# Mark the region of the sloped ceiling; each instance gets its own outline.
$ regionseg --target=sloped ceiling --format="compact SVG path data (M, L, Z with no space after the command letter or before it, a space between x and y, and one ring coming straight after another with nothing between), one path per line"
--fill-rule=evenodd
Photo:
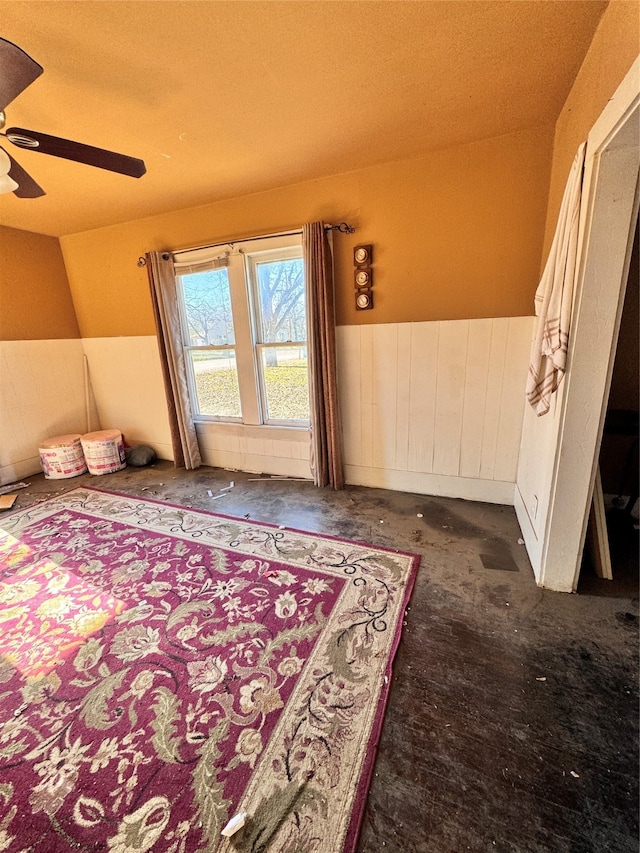
M44 199L20 200L11 194L0 196L0 224L60 236L329 175L553 122L561 109L607 3L527 0L406 2L345 0L280 2L179 2L109 2L10 2L1 2L0 36L14 42L45 67L44 73L7 108L8 123L144 158L149 172L138 180L8 146L10 152L48 192Z

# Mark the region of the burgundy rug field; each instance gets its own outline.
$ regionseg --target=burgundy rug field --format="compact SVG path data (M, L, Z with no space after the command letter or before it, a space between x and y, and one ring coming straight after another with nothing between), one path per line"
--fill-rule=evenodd
M341 853L355 848L390 681L391 664L419 560L414 555L81 487L54 499L0 518L0 851L11 853L147 853ZM245 827L228 839L220 832L238 812L247 812Z

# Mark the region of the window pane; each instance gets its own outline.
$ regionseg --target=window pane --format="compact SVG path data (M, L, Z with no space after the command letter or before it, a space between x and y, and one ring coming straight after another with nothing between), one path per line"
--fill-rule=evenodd
M235 352L230 349L215 351L193 351L189 353L192 362L197 400L197 406L199 414L219 417L241 417L241 410Z
M185 343L192 346L235 344L228 274L227 269L223 268L185 275L181 277L184 301L188 339Z
M306 341L306 324L303 263L301 257L292 259L268 262L257 262L256 267L261 327L261 342L266 343L296 341Z
M305 346L293 346L291 347L261 347L261 356L266 398L267 420L309 420L309 403L307 357L307 350Z

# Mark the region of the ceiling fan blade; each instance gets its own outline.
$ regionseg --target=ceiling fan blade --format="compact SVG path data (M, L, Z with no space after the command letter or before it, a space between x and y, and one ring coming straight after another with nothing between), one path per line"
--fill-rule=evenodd
M82 163L133 177L138 178L146 173L146 166L142 160L88 145L34 131L18 128L8 128L5 133L6 137L15 145L22 148Z
M43 68L16 45L0 37L0 111L4 110L9 103L43 73Z
M5 151L11 162L11 167L8 174L18 185L18 188L13 191L14 195L20 198L37 198L45 195L45 192L37 183L8 152Z

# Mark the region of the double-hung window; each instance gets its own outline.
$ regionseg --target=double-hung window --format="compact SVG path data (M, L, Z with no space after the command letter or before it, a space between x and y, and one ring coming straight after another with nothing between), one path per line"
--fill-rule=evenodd
M309 398L304 267L299 235L250 240L177 254L176 264L183 342L192 406L196 422L221 421L300 427L309 424Z

